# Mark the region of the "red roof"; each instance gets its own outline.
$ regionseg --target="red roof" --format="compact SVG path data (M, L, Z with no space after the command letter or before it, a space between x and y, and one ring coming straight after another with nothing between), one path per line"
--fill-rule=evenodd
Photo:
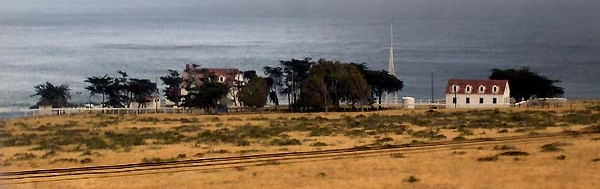
M463 79L449 79L446 89L446 94L455 94L453 86L457 86L458 90L457 89L456 94L502 94L504 93L508 85L508 80L485 80ZM497 91L493 91L494 87L497 87ZM467 89L468 86L470 86L470 93Z
M223 77L225 79L225 83L232 85L234 82L236 77L239 73L239 69L229 68L207 68L195 67L189 64L186 64L186 67L182 76L184 80L186 80L191 77L195 77L197 79L201 79L199 78L205 77L200 71L203 69L207 69L207 71L214 74L219 77Z

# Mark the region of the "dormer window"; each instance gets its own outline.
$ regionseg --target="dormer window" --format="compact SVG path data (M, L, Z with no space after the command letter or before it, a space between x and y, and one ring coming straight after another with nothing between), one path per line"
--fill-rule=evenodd
M457 85L453 85L452 88L452 92L456 93L457 91L458 93L459 87L458 85Z
M468 85L467 85L465 89L466 94L467 93L471 93L472 91L472 86Z
M499 88L497 87L499 86L494 85L492 88L492 92L494 93L498 93Z
M219 76L218 81L222 83L225 82L226 78L223 76Z
M479 93L485 93L485 86L481 85L479 87Z

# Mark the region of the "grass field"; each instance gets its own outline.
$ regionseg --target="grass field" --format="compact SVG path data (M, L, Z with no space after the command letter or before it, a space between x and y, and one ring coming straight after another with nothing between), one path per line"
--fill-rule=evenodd
M463 109L419 110L396 110L373 112L331 113L290 113L223 115L177 115L167 114L129 115L85 115L38 117L5 120L0 122L0 166L3 171L7 171L179 160L206 157L234 156L239 155L383 145L480 138L589 130L600 131L600 106L581 102L572 107L543 109L513 108L474 110ZM507 145L478 149L462 149L402 155L263 166L207 172L189 172L131 177L15 185L9 187L40 188L103 188L107 186L133 188L212 188L218 187L233 188L321 188L325 187L386 188L396 188L404 186L411 188L521 188L528 185L537 188L590 188L599 184L595 171L600 163L600 141L574 138L568 141L556 141L552 143Z

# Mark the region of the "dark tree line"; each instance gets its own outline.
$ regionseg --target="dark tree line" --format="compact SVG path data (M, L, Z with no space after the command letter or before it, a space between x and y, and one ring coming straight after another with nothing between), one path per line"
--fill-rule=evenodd
M123 108L129 108L132 102L138 102L138 108L144 108L147 101L151 98L154 93L158 93L157 89L157 85L148 79L128 78L127 72L117 71L118 76L114 77L108 75L87 77L85 81L90 84L84 88L90 91L90 98L97 94L102 94L102 107Z
M555 84L560 82L560 80L553 80L549 79L545 76L540 76L537 72L531 71L529 67L525 67L518 69L492 69L489 78L492 79L504 80L508 80L510 89L510 96L518 102L523 100L527 100L533 98L546 98L559 97L563 95L564 91L562 87L555 86Z
M322 59L316 62L310 58L306 58L302 60L293 59L288 61L280 61L280 67L264 67L264 72L267 77L267 83L269 90L268 97L277 105L277 94L286 95L290 106L295 109L316 110L323 110L336 109L340 108L340 103L346 103L353 107L373 104L373 96L377 96L381 104L381 97L384 92L394 92L403 89L403 82L385 71L376 71L370 70L363 64L349 63L345 63L337 61L330 61Z
M239 100L241 105L256 109L263 108L268 100L279 106L278 95L286 95L290 106L293 110L326 111L339 109L342 103L355 107L360 107L374 104L376 99L379 105L383 94L402 90L403 82L384 70L371 70L364 64L346 63L321 59L314 63L310 57L300 60L293 59L286 61L280 61L280 67L264 67L265 78L258 76L254 70L240 72L243 78L230 84L219 82L217 76L206 69L200 69L199 77L189 77L185 79L176 70L169 70L167 75L160 78L166 86L163 91L165 98L179 106L190 108L200 108L210 113L215 112L221 107L226 106L229 102ZM154 95L158 93L157 84L148 79L129 78L126 72L118 71L116 76L107 75L87 77L85 82L89 84L85 89L90 90L90 103L92 95L102 95L102 107L126 108L133 102L138 102L138 108L143 108L145 103ZM511 97L519 101L523 99L538 98L559 97L564 94L563 88L554 85L560 80L551 80L525 67L520 69L492 69L489 79L499 79L508 80L511 91ZM57 108L70 106L68 102L71 98L69 87L65 85L56 85L47 83L35 86L35 92L32 96L40 96L36 106L51 106ZM228 93L234 99L227 99ZM197 69L200 65L194 65Z

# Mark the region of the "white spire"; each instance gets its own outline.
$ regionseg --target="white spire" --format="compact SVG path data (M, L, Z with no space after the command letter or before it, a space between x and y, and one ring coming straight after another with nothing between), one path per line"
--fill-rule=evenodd
M390 47L388 67L388 73L395 76L394 59L394 48L393 50L394 44L393 25L392 21L391 23L390 21ZM392 92L390 93L386 93L385 101L389 104L394 104L398 103L398 93L396 92Z
M393 26L391 21L390 24L390 49L388 66L388 70L389 74L394 75L395 75L394 62L393 38L394 38L393 33Z

